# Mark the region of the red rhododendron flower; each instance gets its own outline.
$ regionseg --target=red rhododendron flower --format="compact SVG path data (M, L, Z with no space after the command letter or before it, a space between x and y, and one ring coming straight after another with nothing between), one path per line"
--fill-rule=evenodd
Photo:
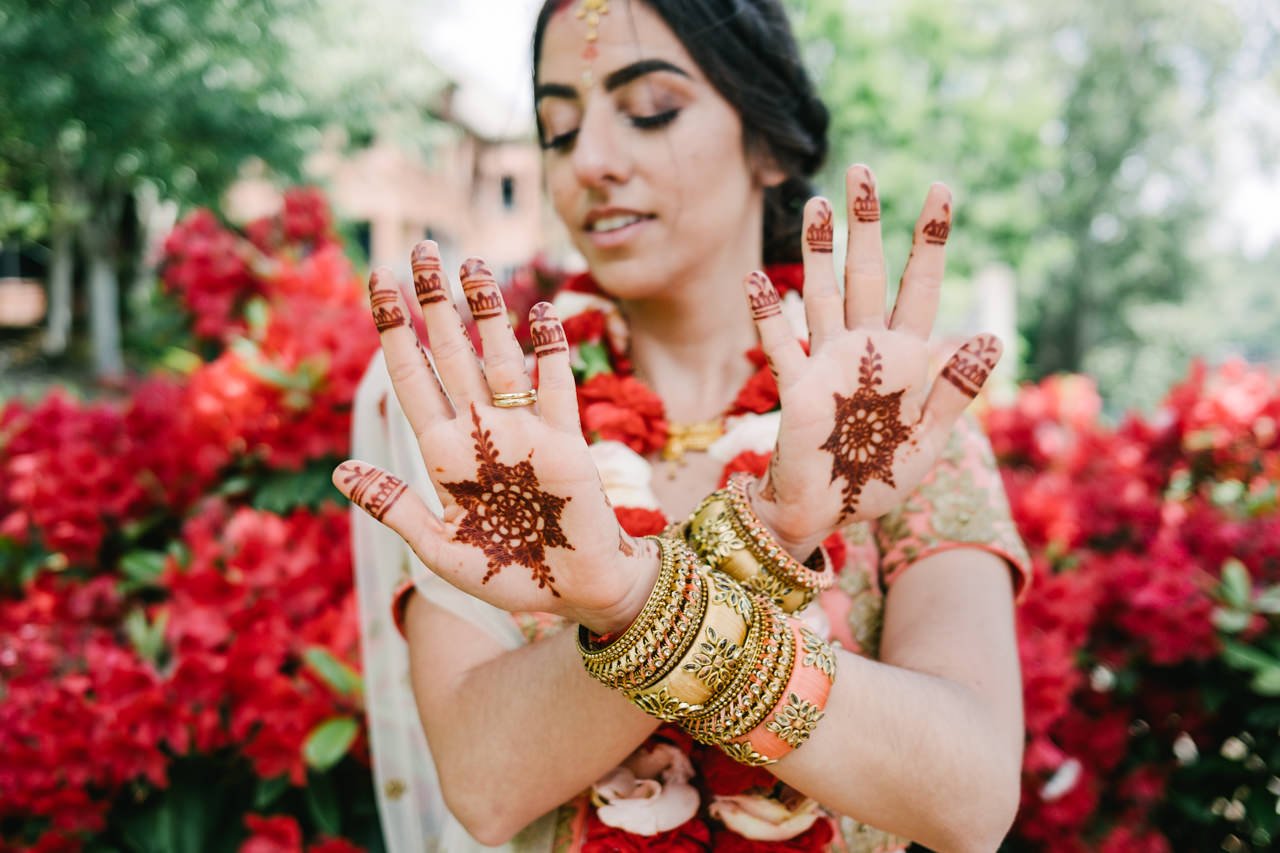
M793 838L780 841L765 841L749 839L728 830L716 831L712 849L726 853L821 853L828 849L828 845L834 836L832 821L828 819L819 819L808 830Z
M599 439L620 441L642 455L650 453L662 447L668 436L668 426L662 401L646 386L635 378L603 373L595 376L580 386L578 390L579 405L584 432Z
M302 853L302 835L300 826L294 818L284 815L265 817L248 813L243 820L252 834L240 847L240 853Z
M671 851L675 853L702 853L710 848L711 834L706 824L696 817L674 829L651 836L637 835L603 824L596 815L594 809L588 811L585 839L581 848L582 853L652 853Z
M771 457L771 453L760 453L752 451L742 451L729 461L722 472L718 486L722 488L726 486L733 473L744 471L758 477L763 476L767 469Z
M661 510L627 507L614 507L614 512L622 529L632 536L641 536L658 535L668 526L669 522L666 516Z

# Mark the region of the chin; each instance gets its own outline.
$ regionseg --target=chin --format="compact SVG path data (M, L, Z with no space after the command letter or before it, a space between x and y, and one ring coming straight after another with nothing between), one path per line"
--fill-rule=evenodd
M618 300L632 301L656 297L669 287L673 279L669 271L664 271L650 258L631 257L623 259L594 259L589 265L593 278L604 293Z

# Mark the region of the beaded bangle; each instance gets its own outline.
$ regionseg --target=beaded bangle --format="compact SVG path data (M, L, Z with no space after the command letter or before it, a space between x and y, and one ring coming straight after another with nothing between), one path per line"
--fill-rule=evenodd
M836 659L829 645L802 625L793 622L791 627L797 660L780 700L762 722L744 736L721 745L722 751L735 760L753 766L772 764L807 741L822 718L835 677Z
M648 709L653 702L660 708L670 707L673 699L678 701L686 712L699 707L731 681L737 667L753 612L750 607L741 607L747 600L735 601L723 592L723 584L716 579L709 584L716 591L704 597L705 615L697 629L687 633L694 639L674 667L654 684L629 695L632 701Z
M747 490L753 478L741 471L731 477L728 486L709 495L692 514L685 528L688 541L709 564L733 576L750 590L766 595L787 612L795 612L808 604L818 592L831 586L836 576L824 549L818 548L803 564L788 554L751 508Z

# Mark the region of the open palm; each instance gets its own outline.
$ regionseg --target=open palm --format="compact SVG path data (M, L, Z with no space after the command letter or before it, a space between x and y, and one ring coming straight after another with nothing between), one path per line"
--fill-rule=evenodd
M875 180L867 166L855 165L847 173L849 243L843 295L838 287L832 260L832 208L825 199L815 198L806 206L804 247L805 307L811 338L807 354L782 315L776 291L763 273L752 273L746 280L747 294L762 342L778 381L781 404L781 424L774 458L753 499L757 512L787 546L803 550L815 544L843 522L879 517L900 504L933 467L957 418L980 389L1001 355L1000 341L985 333L968 340L952 357L931 387L929 381L929 339L937 310L951 220L951 194L941 183L931 187L916 225L912 249L892 314L885 316L885 275Z

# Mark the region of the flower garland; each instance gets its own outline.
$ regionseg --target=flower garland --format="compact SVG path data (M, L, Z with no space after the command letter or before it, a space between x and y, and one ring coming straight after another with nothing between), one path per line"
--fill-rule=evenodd
M815 802L781 783L767 770L736 764L717 749L698 745L675 726L663 726L620 766L593 786L582 851L647 850L822 851L835 836L834 820ZM555 299L570 347L583 431L620 525L633 536L658 534L670 524L652 488L653 466L645 457L664 448L671 430L662 399L634 374L629 355L629 331L617 304L602 294L588 274L571 277ZM724 432L706 451L724 464L719 486L738 470L762 475L768 465L780 421L778 388L760 346L744 354L755 369L724 414ZM771 267L767 272L783 299L783 311L803 340L806 336L801 296L803 269L799 264ZM838 568L843 564L844 546L837 533L828 544Z

